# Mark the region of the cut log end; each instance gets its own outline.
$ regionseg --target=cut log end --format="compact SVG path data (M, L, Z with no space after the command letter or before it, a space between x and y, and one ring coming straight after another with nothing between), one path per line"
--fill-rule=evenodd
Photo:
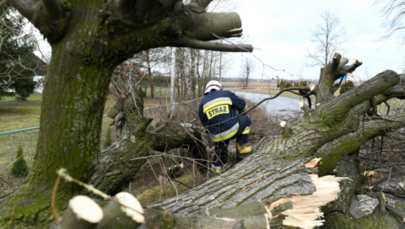
M125 206L127 206L121 208L125 214L129 217L130 217L135 221L139 223L144 223L145 220L143 208L139 202L134 196L129 193L125 192L121 192L116 195L116 197L119 202Z
M285 127L286 126L286 122L284 121L283 120L280 124L281 127Z
M103 217L103 212L100 206L94 201L90 198L86 196L80 196L82 195L72 198L69 202L69 206L75 214L76 215L78 219L82 219L88 222L93 223L98 223Z
M302 99L299 104L301 108L304 108L304 101Z

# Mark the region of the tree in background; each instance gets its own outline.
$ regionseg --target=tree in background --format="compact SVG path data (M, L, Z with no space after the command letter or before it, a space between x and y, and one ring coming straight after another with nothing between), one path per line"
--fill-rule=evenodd
M245 58L243 63L242 64L240 68L241 70L239 80L240 78L240 82L241 86L246 88L248 87L249 79L251 76L252 72L254 69L254 63L251 59Z
M30 33L27 34L24 27L28 21L18 13L9 3L4 0L0 0L0 83L0 97L15 96L16 99L25 101L29 95L33 93L37 84L33 79L38 64L37 59L32 52L35 50L35 37Z
M376 0L377 5L382 6L381 11L382 15L386 20L383 21L388 30L388 34L385 37L387 38L395 34L397 34L404 31L405 28L403 19L405 15L405 0ZM404 33L401 35L403 40L405 40L405 35Z
M159 70L163 69L169 60L169 52L168 48L157 48L153 49L150 49L142 52L138 54L137 55L140 62L139 68L145 73L147 77L145 77L145 87L147 84L149 88L150 86L150 94L151 98L155 98L156 90L156 86L154 78L157 76L153 73L156 73L156 69L160 69ZM146 89L144 93L147 93Z
M12 175L19 177L24 177L28 175L28 167L26 162L23 156L23 151L22 146L19 146L18 150L17 151L17 161L14 162L13 166L11 171Z
M336 51L341 50L344 42L345 29L346 28L340 25L340 20L337 15L333 14L330 10L325 10L320 14L321 19L321 23L317 25L316 29L312 33L312 37L310 41L312 43L312 47L307 51L307 58L312 60L311 66L326 66L331 60Z

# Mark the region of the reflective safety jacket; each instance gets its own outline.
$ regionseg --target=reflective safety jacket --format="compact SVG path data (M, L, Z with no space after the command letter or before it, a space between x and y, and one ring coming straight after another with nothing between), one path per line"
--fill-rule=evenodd
M220 123L237 116L237 111L242 112L248 109L246 102L242 99L237 97L235 94L230 91L224 90L220 90L216 91L212 91L204 97L199 107L199 115L201 123L205 126ZM226 140L231 138L237 133L239 126L237 119L234 119L222 124L210 127L208 129L213 136L214 142L218 142Z

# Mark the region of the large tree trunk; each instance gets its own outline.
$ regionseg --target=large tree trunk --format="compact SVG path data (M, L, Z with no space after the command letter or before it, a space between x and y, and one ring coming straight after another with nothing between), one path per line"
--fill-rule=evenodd
M74 14L74 20L87 23L73 23L69 29L70 33L58 42L52 45L52 58L45 78L40 123L40 129L35 159L32 171L19 191L16 206L19 210L15 217L15 221L31 215L32 220L36 219L38 213L49 208L49 202L55 180L55 172L60 168L67 168L73 175L81 180L88 180L94 171L93 161L97 158L100 148L100 137L103 112L111 76L115 65L99 61L102 57L103 48L87 43L90 47L85 48L85 41L91 40L98 23L91 19L99 16L99 11L83 11L91 4L79 1L73 6L82 9ZM67 183L63 183L58 198L68 200L74 192L78 191L80 187ZM1 225L5 216L11 213L13 206L13 199L9 199L0 207ZM99 8L103 6L102 2L92 2L91 7Z
M224 177L220 177L210 180L202 189L198 188L192 191L192 195L184 199L180 198L172 201L167 207L174 207L174 214L151 208L145 209L145 222L146 228L165 228L169 226L175 228L247 228L251 229L260 228L279 228L283 226L301 226L307 228L318 225L322 225L321 221L314 221L320 216L319 207L336 198L339 191L338 182L340 178L327 177L322 179L312 174L320 161L309 158L304 158L284 166L276 163L270 164L264 169L246 175L241 169ZM105 228L104 224L112 225L126 225L127 228L138 223L127 217L117 209L113 212L109 211L116 203L111 203L104 209L107 223L101 221L96 228ZM240 191L229 186L224 188L222 182L230 178L232 183L240 183L244 189ZM224 191L230 195L230 199L217 199ZM294 217L302 217L303 215L309 218L304 220L295 220ZM120 217L110 217L114 214L120 214ZM249 199L255 192L260 194ZM265 178L265 183L259 182ZM115 228L125 228L121 226Z

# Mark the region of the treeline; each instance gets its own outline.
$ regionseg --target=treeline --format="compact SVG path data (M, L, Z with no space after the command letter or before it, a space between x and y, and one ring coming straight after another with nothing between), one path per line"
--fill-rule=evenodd
M309 83L309 81L294 81L280 80L282 81L277 82L277 87L285 88L292 87L307 86Z
M228 60L225 55L215 51L198 50L189 48L174 48L174 60L172 56L172 48L158 48L142 52L136 55L132 58L122 63L115 69L110 86L110 92L115 96L120 97L133 91L137 86L149 90L147 94L154 98L156 93L156 87L165 88L171 87L171 75L174 74L175 88L177 92L176 95L178 99L192 99L202 96L206 85L209 80L218 79L225 71L228 64Z

